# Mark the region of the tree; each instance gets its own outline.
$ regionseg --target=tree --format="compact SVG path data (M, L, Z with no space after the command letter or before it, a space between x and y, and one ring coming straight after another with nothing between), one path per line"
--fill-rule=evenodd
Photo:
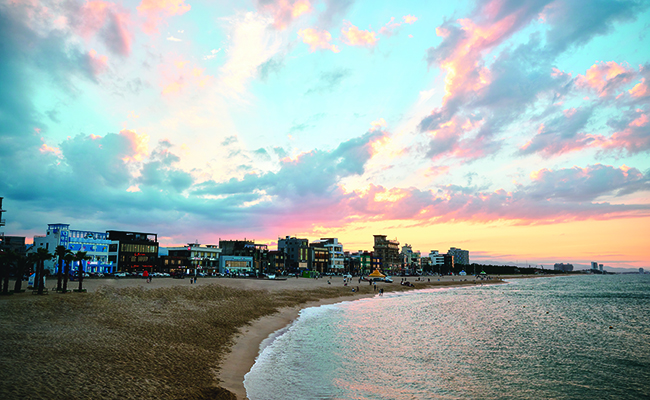
M62 270L63 262L66 255L72 252L64 246L60 245L56 247L54 252L56 255L58 260L57 283L57 291L62 291L62 279L63 275Z
M26 270L29 270L28 266L32 267L36 262L36 254L30 253L27 257L23 257L19 259L18 264L16 271L16 279L14 289L14 293L20 293L22 290L22 280Z
M2 282L2 295L10 295L8 288L10 275L11 266L18 260L19 256L15 251L8 249L0 251L0 263Z
M70 267L72 263L75 258L75 255L71 252L69 253L68 253L64 256L65 266L64 274L63 279L62 293L67 293L67 286L69 278L70 272Z
M82 292L83 290L82 286L83 280L83 268L82 261L91 259L91 257L87 256L87 252L79 251L75 254L74 260L79 262L78 272L79 274L79 285L78 292Z
M42 295L44 291L44 285L45 285L43 277L44 275L44 262L53 258L54 256L53 254L49 253L47 249L41 247L37 249L37 253L38 269L36 275L37 280L35 283L38 288L37 294Z

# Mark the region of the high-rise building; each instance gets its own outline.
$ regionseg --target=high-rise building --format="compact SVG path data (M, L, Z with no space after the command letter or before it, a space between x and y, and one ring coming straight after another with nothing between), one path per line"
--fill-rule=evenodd
M374 241L373 253L375 257L381 260L381 267L385 272L396 273L401 267L401 261L399 249L399 242L396 240L388 240L386 235L373 235Z
M283 251L286 255L287 269L292 272L298 269L308 269L309 251L309 243L308 239L287 236L283 239L278 238L278 250Z
M569 272L573 271L574 266L572 264L566 263L568 264L561 263L558 263L554 264L554 270Z
M469 259L469 251L454 247L451 247L447 253L454 256L454 263L457 264L469 265L470 264Z

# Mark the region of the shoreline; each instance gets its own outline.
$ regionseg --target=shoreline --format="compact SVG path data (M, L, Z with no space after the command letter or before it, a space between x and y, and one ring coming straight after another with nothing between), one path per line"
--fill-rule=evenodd
M262 317L241 328L239 333L233 339L233 344L230 348L230 352L225 356L219 367L218 384L235 395L238 400L248 400L244 383L245 375L251 370L260 353L260 346L269 336L278 331L289 326L299 317L300 311L309 308L338 303L376 297L377 293L367 294L353 295L322 299L295 306L281 309L276 313ZM435 288L446 288L458 286L477 286L476 281L455 281L430 282L425 288L414 288L413 291ZM505 283L504 278L481 281L481 284L500 284ZM517 276L517 278L527 278L524 276ZM389 290L384 293L394 292Z

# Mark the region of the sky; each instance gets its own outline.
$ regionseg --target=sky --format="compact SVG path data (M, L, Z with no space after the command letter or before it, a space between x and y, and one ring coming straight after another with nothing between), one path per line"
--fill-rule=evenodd
M248 239L274 247L279 237L337 237L347 251L372 250L374 234L383 234L427 255L432 250L446 251L452 246L470 250L470 262L545 265L563 261L585 266L592 260L613 268L650 267L650 0L509 0L434 2L428 1L292 0L216 1L170 0L78 1L0 0L0 196L4 197L5 235L44 235L48 223L68 223L73 230L156 232L162 246L196 242L216 245L220 239Z

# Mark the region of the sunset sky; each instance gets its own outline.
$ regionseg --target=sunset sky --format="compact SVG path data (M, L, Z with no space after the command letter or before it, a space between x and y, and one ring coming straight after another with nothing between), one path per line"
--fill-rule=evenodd
M253 239L274 248L279 236L338 237L345 250L372 250L373 234L384 234L427 255L431 249L445 252L452 246L470 250L470 261L545 265L566 261L582 266L594 261L616 268L650 267L650 1L614 0L377 1L319 0L197 1L193 0L79 1L0 0L0 185L7 235L44 235L48 223L70 223L72 229L156 232L162 246L195 242L217 244L219 239Z

